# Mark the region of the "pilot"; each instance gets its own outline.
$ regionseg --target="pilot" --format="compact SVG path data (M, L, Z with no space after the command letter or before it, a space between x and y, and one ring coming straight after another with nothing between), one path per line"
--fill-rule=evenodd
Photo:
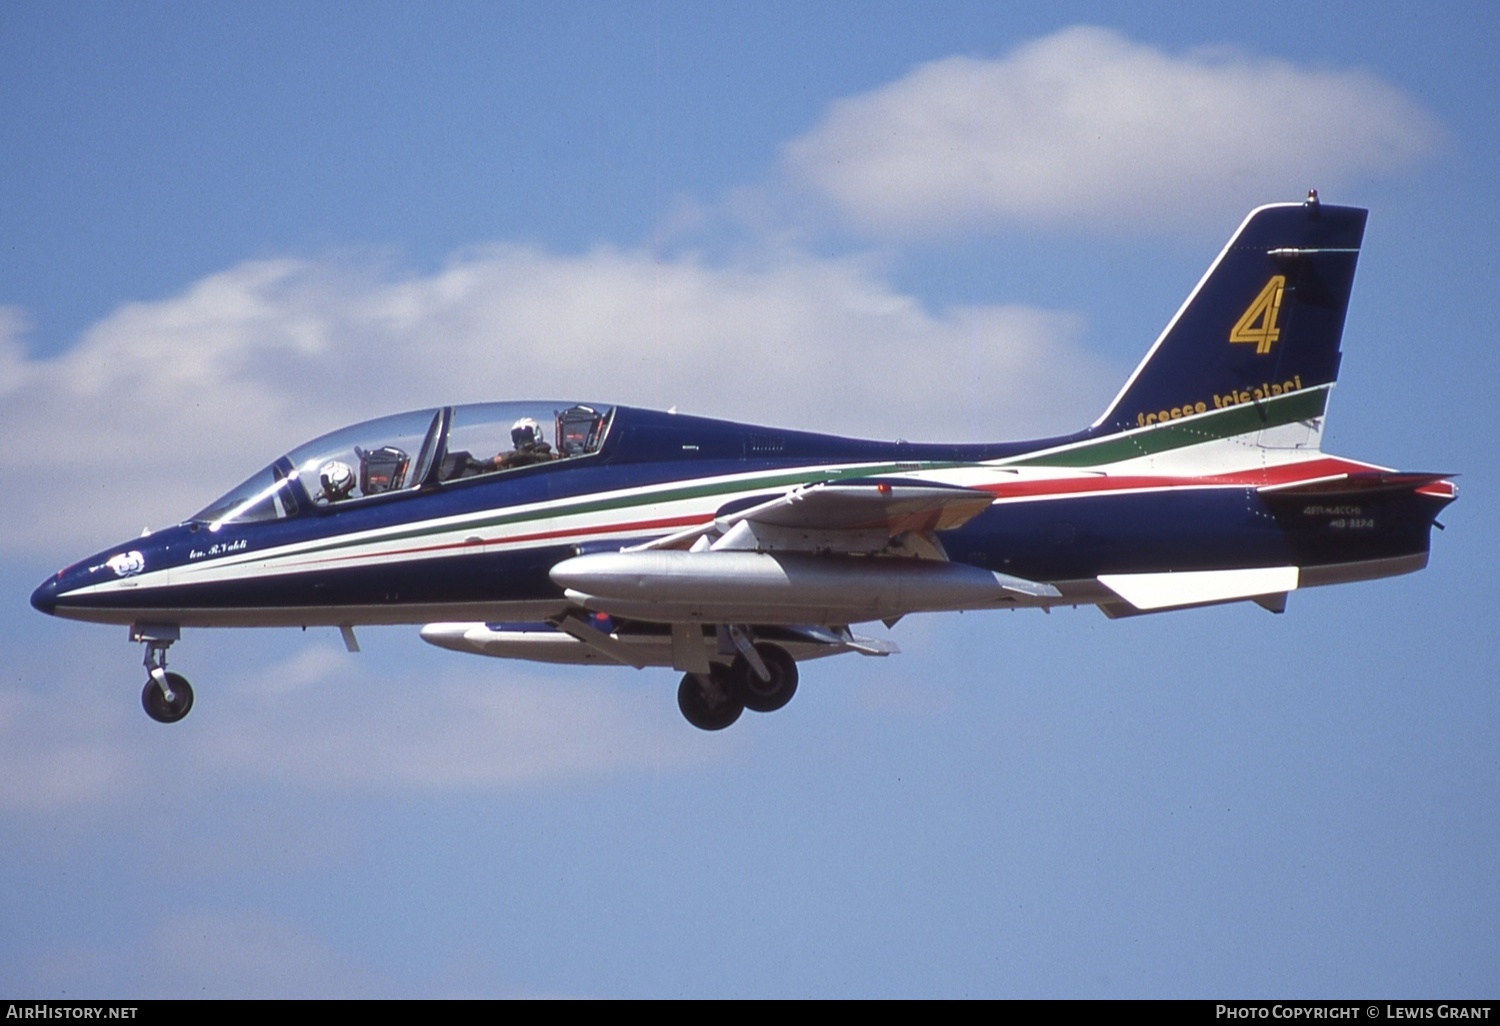
M544 438L538 422L531 417L522 417L513 424L511 431L513 450L496 456L493 461L495 468L500 469L522 467L553 460L556 456Z
M329 503L339 502L350 497L355 485L355 474L350 466L338 460L331 460L323 465L319 472L319 477L322 488L322 494L320 498Z

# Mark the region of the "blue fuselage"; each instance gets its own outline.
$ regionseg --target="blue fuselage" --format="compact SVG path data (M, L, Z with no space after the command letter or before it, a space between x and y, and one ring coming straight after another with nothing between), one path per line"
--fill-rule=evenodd
M1119 487L1101 487L1097 472L1028 479L1026 454L1090 444L1089 435L1010 445L943 445L871 442L771 429L621 407L597 452L493 474L426 483L345 503L319 505L303 477L289 488L291 514L249 522L192 520L113 546L48 578L31 597L41 612L99 622L165 621L184 626L424 622L458 615L491 620L546 613L564 603L563 591L548 575L556 563L582 553L620 549L807 484L825 481L957 480L995 492L995 505L939 538L951 561L1058 586L1069 602L1100 602L1100 575L1295 565L1313 578L1324 567L1329 583L1417 568L1425 562L1433 517L1451 497L1397 484L1323 493L1266 491L1260 478L1117 478Z

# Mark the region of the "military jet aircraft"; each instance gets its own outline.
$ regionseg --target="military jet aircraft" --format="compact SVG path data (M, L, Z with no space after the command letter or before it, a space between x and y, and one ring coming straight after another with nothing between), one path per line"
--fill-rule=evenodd
M121 543L56 573L31 595L34 607L52 615L126 626L145 650L144 709L158 722L180 721L194 703L189 682L166 669L166 651L185 627L336 626L352 650L359 624L422 624L422 639L453 651L558 663L672 667L681 672L678 705L690 724L709 731L785 705L798 687L798 661L844 653L888 655L893 644L854 633L854 626L924 612L1096 605L1111 618L1244 600L1280 613L1296 589L1404 574L1426 566L1434 517L1457 493L1444 473L1405 473L1323 453L1320 443L1367 211L1319 203L1315 192L1304 202L1262 206L1248 216L1099 420L1068 436L1019 443L959 444L859 440L590 402L489 403L427 409L364 422L300 445L178 525Z

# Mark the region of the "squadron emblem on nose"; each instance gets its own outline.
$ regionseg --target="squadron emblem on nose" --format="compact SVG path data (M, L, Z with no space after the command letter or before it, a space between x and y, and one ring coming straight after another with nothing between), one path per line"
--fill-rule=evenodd
M138 549L123 553L117 554L106 561L105 565L117 575L121 577L134 575L144 571L144 555Z

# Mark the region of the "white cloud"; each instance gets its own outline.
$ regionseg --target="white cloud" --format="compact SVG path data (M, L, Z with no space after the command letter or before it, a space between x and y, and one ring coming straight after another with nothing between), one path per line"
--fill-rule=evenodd
M55 357L28 356L19 317L0 318L0 474L0 549L74 558L142 528L185 516L295 444L343 424L390 412L446 402L512 398L582 399L679 408L686 412L873 436L968 440L1072 428L1092 419L1116 382L1073 343L1079 327L1073 316L1019 306L929 307L892 287L859 260L818 258L795 252L714 266L693 256L663 258L646 251L602 248L574 256L504 245L463 252L433 274L404 274L328 261L285 259L248 262L206 277L169 300L125 305L85 332L78 345Z
M568 681L555 669L440 653L418 642L412 629L362 632L369 651L352 655L283 631L267 641L273 650L291 653L277 662L205 668L197 709L183 725L166 729L146 719L134 697L145 678L124 660L110 673L122 682L101 700L96 671L61 658L46 689L0 688L0 813L70 817L79 809L143 815L169 780L174 802L191 805L251 780L286 789L343 795L445 792L494 793L627 771L680 768L736 750L732 741L690 730L676 715L671 674L590 668L583 679ZM643 695L631 684L650 685Z
M831 202L862 231L901 236L929 235L1013 221L1043 224L1098 222L1188 225L1232 215L1262 202L1299 198L1308 186L1318 186L1331 201L1358 177L1390 172L1413 163L1438 145L1440 133L1432 117L1400 90L1361 70L1316 69L1224 50L1170 54L1099 27L1073 27L1026 44L997 60L955 56L921 65L894 83L834 103L821 123L785 147L784 158L794 177Z

